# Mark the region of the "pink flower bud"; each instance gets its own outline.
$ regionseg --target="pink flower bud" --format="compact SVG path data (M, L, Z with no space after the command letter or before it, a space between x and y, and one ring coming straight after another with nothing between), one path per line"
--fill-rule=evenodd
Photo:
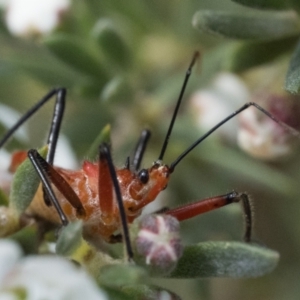
M171 272L174 268L179 258L181 257L183 249L179 235L179 223L177 219L167 215L146 215L140 220L138 225L139 229L138 233L135 239L135 245L136 251L139 257L138 260L143 262L141 263L147 265L156 273L163 274Z

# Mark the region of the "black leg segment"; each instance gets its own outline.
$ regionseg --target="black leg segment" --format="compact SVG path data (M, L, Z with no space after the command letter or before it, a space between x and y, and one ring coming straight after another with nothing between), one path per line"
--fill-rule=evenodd
M125 245L129 261L133 258L133 253L130 238L127 220L121 192L114 165L113 164L109 147L109 145L105 143L104 143L99 146L99 160L100 162L103 158L107 161L113 185L115 192L119 210L122 227L123 233L123 238Z
M63 88L58 88L52 90L41 99L31 108L25 113L9 131L4 135L0 141L0 148L3 147L3 146L19 127L24 123L36 112L55 95L59 95L56 97L58 98L57 102L61 103L65 101L65 96L66 90ZM58 104L55 105L62 108L60 108L61 112L57 116L53 116L53 119L57 119L54 123L61 123L57 120L62 117L64 105ZM51 140L55 139L55 134L54 134L50 132L48 140L49 141L51 135ZM55 131L54 130L53 127L57 128L57 125L52 125L51 130ZM58 108L54 111L59 110Z
M45 191L48 197L49 198L56 209L59 215L63 225L65 226L68 224L68 220L59 203L52 188L51 184L49 180L48 175L43 165L43 161L40 160L40 156L36 150L32 149L28 151L28 156L37 172L42 182L44 191Z

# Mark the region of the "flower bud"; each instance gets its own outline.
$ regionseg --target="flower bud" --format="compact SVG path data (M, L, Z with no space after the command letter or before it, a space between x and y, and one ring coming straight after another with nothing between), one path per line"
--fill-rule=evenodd
M240 114L239 118L238 143L241 148L254 157L267 160L272 160L284 157L292 153L292 152L297 141L293 133L277 123L254 107L251 107ZM291 127L297 130L300 129L300 108L299 97L287 94L283 95L273 94L267 95L263 94L253 100L259 99L258 105L260 105L276 118Z
M179 235L179 224L178 220L171 216L167 215L147 215L135 222L135 226L137 226L137 233L133 237L136 255L135 257L138 263L144 265L157 275L162 275L170 273L175 267L178 260L182 256L183 248Z

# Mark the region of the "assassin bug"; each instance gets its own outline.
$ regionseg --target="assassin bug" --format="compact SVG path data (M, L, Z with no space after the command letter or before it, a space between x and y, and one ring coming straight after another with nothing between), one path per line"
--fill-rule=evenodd
M148 130L143 131L137 144L131 164L128 156L125 167L118 169L114 167L109 145L104 143L99 146L99 155L97 163L85 161L80 170L74 171L53 167L54 156L65 106L66 90L62 88L52 90L25 114L6 134L0 142L1 148L12 134L42 106L56 95L56 99L50 131L47 142L49 150L46 159L42 158L35 149L28 150L28 156L42 181L42 188L39 188L32 202L26 211L27 214L44 219L53 223L66 225L69 220L82 219L84 224L84 237L93 242L100 238L108 242L115 242L123 240L125 244L128 258L132 260L133 254L129 235L128 224L140 215L143 207L155 200L158 194L167 187L171 175L184 157L222 125L249 107L253 106L282 126L293 133L293 129L279 120L255 103L251 102L247 103L220 122L186 149L169 165L163 164L163 160L174 124L191 72L199 53L196 51L186 73L184 81L160 154L149 169L139 169L150 134ZM173 209L167 209L160 212L173 216L181 221L235 202L241 202L243 206L246 224L244 239L247 243L251 241L252 219L252 213L248 197L246 193L231 192L226 194L201 200ZM122 229L122 235L116 235L115 231Z

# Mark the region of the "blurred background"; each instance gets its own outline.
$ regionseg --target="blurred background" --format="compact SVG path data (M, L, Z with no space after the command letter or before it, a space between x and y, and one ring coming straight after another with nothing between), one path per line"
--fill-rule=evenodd
M22 114L54 87L66 87L68 92L66 114L63 122L61 145L57 151L58 164L75 169L86 158L90 146L106 124L111 124L113 155L116 166L122 167L127 156L131 154L142 129L147 128L153 132L142 166L147 168L158 157L184 77L194 51L199 50L202 56L194 68L185 96L164 160L168 165L185 149L213 125L248 101L255 101L297 129L299 120L297 98L284 92L284 79L298 33L275 41L271 48L265 48L264 58L249 50L243 42L216 36L200 30L194 14L201 10L232 12L238 15L246 14L250 9L227 0L149 1L134 0L130 1L88 0L43 1L43 8L34 16L34 1L1 1L0 36L0 122L3 133L16 118L15 113ZM256 279L198 279L180 280L160 279L154 283L174 291L184 299L210 299L214 300L239 299L298 299L300 292L298 280L300 267L300 230L299 151L296 140L279 126L253 108L215 133L200 145L177 166L169 185L155 205L146 210L152 212L163 206L173 207L199 199L232 191L249 192L255 213L254 240L280 253L280 265L270 274ZM182 222L182 237L185 244L211 240L241 240L243 232L242 208L237 204ZM21 136L16 136L6 147L7 155L17 148L39 148L44 144L48 133L53 105L49 103L27 123ZM243 57L243 67L236 67L235 60L239 58L236 51L242 48L249 53ZM4 152L3 170L7 159Z

